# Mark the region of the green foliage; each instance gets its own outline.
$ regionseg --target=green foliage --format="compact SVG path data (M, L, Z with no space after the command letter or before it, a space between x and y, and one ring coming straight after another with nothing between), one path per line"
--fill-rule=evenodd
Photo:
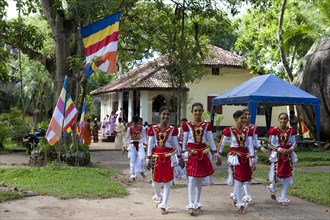
M293 186L289 188L289 193L294 196L323 205L330 206L330 199L329 201L330 193L330 188L328 187L330 184L329 172L311 171L295 171L294 181L295 181Z
M23 120L22 117L22 113L19 109L13 108L10 113L4 113L0 114L0 145L4 143L5 139L9 137L13 140L17 141L21 141L22 136L27 132L28 132L32 129L31 128L28 123Z
M12 132L12 130L10 124L8 120L2 120L4 119L3 114L0 114L0 149L3 149L4 148L4 144L5 140L9 137Z
M94 73L93 73L88 81L87 89L87 93L89 93L94 90L103 86L111 82L115 79L115 76L112 74L105 74L102 72L98 71Z
M330 197L330 188L328 187L330 183L330 179L328 178L329 174L328 172L314 171L309 171L295 170L294 175L294 184L289 187L289 194L318 204L323 205L329 206L330 204L329 195ZM257 169L253 172L253 176L259 179L263 179L267 180L268 176L269 168L260 166L257 165Z
M325 166L330 164L330 153L328 152L323 152L303 151L299 151L297 152L296 152L299 161L298 162L298 163L294 165L298 167L301 166ZM258 157L258 159L260 162L269 163L268 157L269 159L269 157L262 152L258 151L257 153Z
M210 121L210 112L206 111L204 111L202 115L202 120Z
M241 18L237 19L235 25L239 26L237 35L239 36L235 44L235 48L247 58L246 65L254 74L269 73L274 73L285 78L285 71L282 64L279 51L278 32L278 20L282 1L272 1L272 3L263 9L257 7L248 9L245 15ZM316 1L288 1L284 14L283 32L284 46L286 57L292 70L294 75L296 75L302 59L313 44L316 41L324 34L329 34L330 19L327 7L327 13L323 13L325 5L330 5L329 0L318 0Z
M61 170L55 170L51 167L47 168L30 168L26 167L4 168L0 168L0 173L3 182L7 185L17 186L19 188L25 190L30 190L39 194L53 196L63 199L74 198L100 198L119 197L126 196L128 193L124 187L117 181L109 180L109 178L117 174L116 170L106 169L100 169L64 166Z
M22 195L19 193L15 191L6 191L0 190L0 203L2 203L6 201L14 200L22 198Z
M17 82L14 88L10 92L14 98L14 100L18 100L17 106L22 106L23 101L23 114L32 113L36 116L37 119L42 120L47 119L48 112L52 107L53 103L54 89L54 85L52 80L49 74L45 68L40 62L33 60L29 60L27 56L22 56L22 73L23 79L22 83L23 91L23 96L21 93L21 82Z
M38 123L38 128L40 128L46 131L47 131L49 123L49 121L43 121Z

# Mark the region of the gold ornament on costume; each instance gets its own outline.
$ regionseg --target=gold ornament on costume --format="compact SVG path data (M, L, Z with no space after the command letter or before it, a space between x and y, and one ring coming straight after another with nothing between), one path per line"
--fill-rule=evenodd
M232 127L232 131L234 135L239 146L239 147L243 147L245 146L246 136L246 132L247 132L246 128L243 129L241 133L234 127Z
M279 140L281 145L285 145L287 140L288 135L285 131L285 133L281 133L280 136L280 140Z
M163 147L165 143L164 142L166 135L166 133L160 132L159 134L158 132L159 143L159 147Z
M240 147L244 147L245 138L245 134L243 132L242 134L238 134L237 137L239 144Z
M139 140L142 138L141 131L142 133L142 129L139 125L139 127L132 127L134 126L130 127L130 131L131 139L134 140Z
M201 127L195 127L194 129L195 133L195 137L196 137L195 141L198 143L201 143L201 139L203 131L203 128Z

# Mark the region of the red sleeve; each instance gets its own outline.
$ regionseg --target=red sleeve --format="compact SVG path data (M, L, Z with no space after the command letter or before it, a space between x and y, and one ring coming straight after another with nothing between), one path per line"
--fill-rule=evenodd
M297 129L294 127L290 128L292 129L291 132L292 135L297 135Z
M256 125L255 128L254 130L256 131L253 133L258 135L259 131L258 133L258 127Z
M182 125L182 130L185 132L189 132L189 130L188 126L186 122L185 121Z
M213 131L213 130L211 122L208 122L207 129L205 130L209 131Z
M154 130L153 132L152 126L149 126L147 132L148 137L149 136L153 136L154 134Z
M173 128L172 136L178 136L178 128L176 127Z
M253 129L251 128L249 128L248 132L248 136L253 136Z
M231 130L227 127L228 128L224 128L222 134L228 137L230 137L231 136L230 131Z
M268 132L269 136L272 135L276 135L276 131L275 128L271 127L273 128L270 128Z

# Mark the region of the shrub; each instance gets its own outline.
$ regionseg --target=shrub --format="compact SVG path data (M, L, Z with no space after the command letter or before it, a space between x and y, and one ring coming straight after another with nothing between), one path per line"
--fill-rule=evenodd
M16 108L12 108L10 112L8 113L3 113L0 115L0 119L1 121L8 130L5 132L10 132L6 134L7 138L9 136L13 140L19 142L21 141L24 134L30 131L31 131L31 127L22 117L22 112Z

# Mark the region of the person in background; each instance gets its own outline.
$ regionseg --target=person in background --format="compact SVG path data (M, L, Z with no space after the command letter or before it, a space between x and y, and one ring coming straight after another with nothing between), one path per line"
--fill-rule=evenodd
M115 114L116 119L115 124L119 123L118 122L119 117L123 119L123 112L122 108L121 108L117 110Z
M125 130L126 129L125 126L122 121L122 118L119 118L118 120L118 124L116 124L116 130L115 128L117 138L115 139L117 139L117 143L116 144L118 149L122 149L123 145L123 141L122 141Z
M98 142L98 136L99 126L97 120L97 118L94 119L93 130L93 142L96 143Z
M135 174L140 173L143 178L146 178L145 173L145 148L147 144L147 137L146 132L142 125L139 125L139 116L134 116L133 120L132 121L132 125L127 128L127 131L125 139L125 143L123 147L123 151L128 150L128 158L130 158L130 179L135 180L137 175Z
M192 106L191 112L193 116L193 120L182 124L182 128L184 133L182 143L182 151L185 152L186 166L186 171L188 178L188 205L185 207L190 215L194 215L194 211L202 211L202 203L201 205L200 200L202 189L202 184L203 178L207 177L213 174L214 170L210 159L208 154L211 147L212 154L217 160L217 165L221 165L221 161L214 142L212 130L212 126L210 122L203 121L201 117L204 111L202 103L194 103ZM210 145L210 148L206 146L206 141L208 141Z
M269 130L269 140L268 144L273 150L270 158L271 164L269 175L269 179L271 183L268 187L271 194L271 198L276 201L277 184L278 183L282 184L282 189L281 196L277 200L280 203L285 206L289 205L290 201L287 197L287 193L289 186L293 184L293 164L298 161L297 157L294 151L297 145L295 137L297 133L295 127L286 127L289 120L287 113L280 113L278 117L279 125L278 127L274 127Z
M242 187L250 182L252 178L252 172L255 162L255 154L252 141L252 136L249 131L249 129L246 125L246 115L242 110L237 110L233 115L235 122L234 126L225 128L222 133L222 137L219 144L219 154L221 155L224 149L225 145L228 140L230 141L230 148L228 153L228 157L227 161L228 167L234 167L234 199L235 197L234 205L237 207L240 214L245 214L245 210L248 204L243 201L242 196Z
M101 123L102 133L102 134L104 137L107 131L107 126L109 115L106 115L103 119Z
M181 151L182 151L182 145L183 135L184 133L182 129L182 124L187 122L188 120L186 118L182 118L181 120L181 124L179 129L178 127L178 139ZM176 166L175 169L175 178L182 179L186 178L185 177L185 169L184 167Z
M145 121L144 126L144 127L146 130L146 132L149 126L147 121Z
M147 133L149 138L148 141L148 147L146 163L147 168L152 170L153 185L155 194L152 198L158 205L156 206L161 209L161 214L164 215L168 213L168 201L170 192L170 188L172 184L174 170L173 168L178 165L183 165L182 159L179 161L178 157L181 157L180 147L178 141L178 128L169 125L170 114L170 110L166 107L162 107L159 112L160 114L160 120L159 124L155 125L149 127ZM163 185L163 193L160 192Z
M250 109L243 109L242 111L245 113L246 117L246 122L245 126L249 128L249 131L252 136L252 142L254 147L259 150L266 154L269 158L270 154L270 152L261 145L258 141L258 127L255 125L250 123L251 118L251 114L249 110ZM248 182L243 185L245 196L243 197L243 201L252 205L253 203L252 198L250 192L250 186L251 182ZM234 200L236 200L235 196L234 198L234 193L233 193L229 196ZM257 156L255 153L255 164L257 161ZM232 167L228 171L232 173ZM252 166L252 161L250 161L250 166ZM231 173L231 178L232 176L232 174Z
M293 128L293 126L296 130L297 132L297 126L299 121L296 115L295 116L295 112L292 110L291 112L290 110L289 121L290 127Z
M116 123L117 119L116 121L116 116L114 112L115 111L112 111L110 117L109 122L110 126L109 127L109 131L110 135L114 134L115 130Z
M143 118L141 117L139 117L139 123L138 121L139 125L145 126L143 124Z
M91 126L90 123L90 119L86 119L85 117L84 121L84 125L82 130L83 140L84 144L90 145L91 143L91 132L92 134L90 127Z

